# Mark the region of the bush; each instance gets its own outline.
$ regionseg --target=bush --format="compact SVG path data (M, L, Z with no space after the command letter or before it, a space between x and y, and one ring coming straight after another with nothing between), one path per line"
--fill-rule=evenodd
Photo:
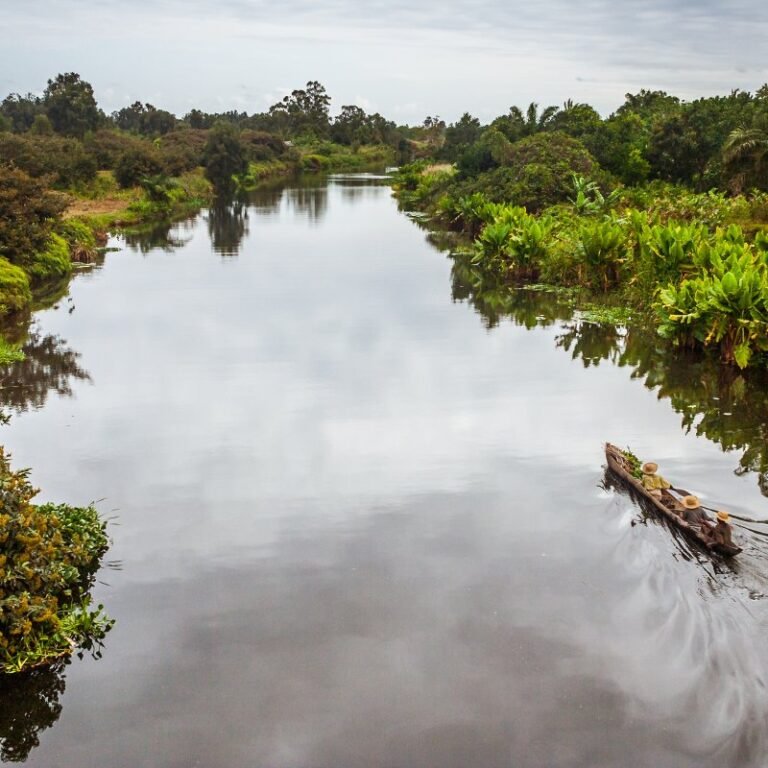
M549 132L535 135L512 144L508 142L503 146L495 147L492 151L501 166L460 182L451 187L451 193L458 197L470 195L476 192L484 193L492 202L507 203L523 206L530 212L537 212L548 206L567 201L573 193L573 175L583 176L593 179L602 186L610 186L608 176L602 172L594 159L582 144L577 140L556 132Z
M62 188L91 181L96 176L97 166L94 157L86 152L81 142L73 139L67 139L55 136L43 136L0 134L0 159L13 165L35 178L47 177L54 186Z
M289 149L283 140L279 137L263 131L258 131L247 129L242 131L240 135L241 141L246 151L251 162L262 162L284 157Z
M48 191L43 180L32 178L22 170L0 167L0 256L15 264L22 264L31 259L32 255L45 249L51 232L67 204L64 196Z
M246 151L235 128L227 123L219 123L210 131L203 155L203 161L206 176L219 195L229 195L234 191L236 183L234 179L248 172L248 160Z
M676 285L670 285L660 291L656 305L660 320L659 334L686 345L717 348L724 362L743 368L749 365L755 353L768 351L768 251L764 250L762 239L754 246L744 243L736 227L725 232L719 231L711 241L702 243L693 257L695 274Z
M119 158L115 168L114 175L121 188L128 188L136 186L145 178L159 175L163 173L164 169L161 157L153 145L138 145L123 153Z
M301 157L301 170L309 172L317 172L322 171L330 167L330 161L328 157L320 154L309 154Z
M31 295L28 277L22 269L10 263L5 259L0 257L0 315L5 315L25 309L31 304Z
M620 269L626 257L627 234L621 224L611 219L600 221L586 220L580 226L576 236L575 250L582 283L588 285L594 290L608 291L620 283Z
M493 218L482 230L476 243L476 254L472 261L476 265L502 279L534 279L538 277L541 266L548 254L548 245L552 222L546 217L538 218L528 215L524 208L490 204L486 204L483 213L491 213Z
M114 169L122 156L130 151L139 149L146 145L142 140L130 135L116 130L101 129L85 136L84 145L86 150L95 160L99 169Z
M27 266L27 271L35 285L68 276L72 270L70 251L67 241L59 235L52 233L47 246L44 250L34 255L31 261Z
M17 672L27 667L48 662L67 654L87 639L103 635L111 623L89 607L88 589L91 578L108 546L105 525L93 507L79 508L48 504L40 506L30 503L37 492L28 481L28 470L12 471L4 450L0 447L0 542L2 549L0 556L0 672Z

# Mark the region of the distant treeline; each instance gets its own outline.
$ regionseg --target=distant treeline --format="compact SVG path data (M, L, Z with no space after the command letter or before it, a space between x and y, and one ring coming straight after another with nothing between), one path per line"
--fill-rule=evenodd
M356 105L344 105L335 117L329 117L331 99L322 84L316 81L309 81L304 89L297 89L270 108L267 112L250 114L234 111L213 114L194 108L181 118L166 110L138 101L108 115L99 108L91 85L75 73L65 73L49 81L42 95L10 93L0 104L0 132L39 135L56 135L83 140L102 129L115 129L139 136L158 138L183 129L206 130L220 123L227 123L241 130L272 134L283 139L306 138L329 140L342 145L365 144L383 144L396 145L405 138L410 138L411 129L398 126L377 113L369 114Z
M123 156L147 145L130 139L152 139L158 151L145 158L145 167L135 161L120 174L127 185L149 172L163 172L173 176L200 165L208 130L218 125L230 125L240 137L249 162L267 162L283 157L289 149L285 143L330 142L343 146L386 145L399 151L401 159L429 157L457 164L460 172L469 177L505 164L502 156L507 146L539 133L562 133L579 142L603 170L627 186L656 179L682 184L699 191L716 188L735 193L751 188L765 189L768 185L768 84L753 94L742 91L685 102L665 92L645 90L627 95L624 103L605 120L590 104L567 101L562 107L530 105L525 111L515 106L486 126L467 112L452 125L430 115L419 126L399 126L377 113L369 114L356 105L343 105L336 116L330 116L331 99L321 83L312 80L261 113L231 111L213 114L194 108L180 118L168 111L139 101L107 115L98 105L91 85L75 73L64 73L49 81L42 95L10 93L0 105L0 162L10 162L33 175L54 174L56 184L63 187L91 178L98 168L117 169Z

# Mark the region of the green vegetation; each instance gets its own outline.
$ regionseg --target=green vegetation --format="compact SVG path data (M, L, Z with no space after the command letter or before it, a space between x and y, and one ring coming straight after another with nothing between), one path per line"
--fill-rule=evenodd
M0 314L8 314L20 311L29 306L32 300L29 279L26 273L21 268L9 263L5 258L0 258Z
M629 447L626 447L622 452L630 467L632 475L639 480L642 478L642 463L638 457L633 453Z
M238 112L211 114L193 109L181 119L167 111L138 101L107 116L98 107L92 87L76 73L66 73L49 80L42 96L10 94L0 104L0 260L0 316L29 309L34 293L48 293L71 273L72 261L93 261L97 248L106 242L106 232L121 227L132 227L187 215L210 203L215 194L224 198L247 191L271 177L309 171L341 171L382 167L411 152L414 146L433 146L418 139L437 136L434 128L404 128L353 105L343 105L337 117L330 117L330 97L318 81L311 81L264 112L251 115Z
M0 338L0 365L7 365L11 363L22 362L25 358L24 352L22 350L19 345L10 343L1 337Z
M634 322L652 326L675 345L714 351L723 362L742 368L768 361L768 269L767 258L768 193L766 127L768 123L768 87L754 95L741 93L685 104L665 93L644 91L632 96L606 121L587 105L566 104L562 110L531 105L525 112L515 107L485 128L468 115L443 130L444 140L433 156L455 161L454 169L431 168L425 159L400 168L393 181L402 205L420 210L472 242L472 258L461 265L468 281L498 305L504 292L532 281L582 290L583 318L623 324L631 316Z
M99 642L113 623L102 614L102 606L92 608L88 592L101 558L108 546L104 523L93 506L76 508L65 505L35 505L30 502L37 492L29 483L27 470L13 471L5 452L0 448L0 585L0 672L15 672L48 663L70 653L85 643Z

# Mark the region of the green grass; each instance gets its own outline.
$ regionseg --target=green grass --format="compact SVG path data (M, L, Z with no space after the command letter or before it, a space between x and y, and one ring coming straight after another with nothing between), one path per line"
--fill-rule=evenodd
M0 336L0 366L23 361L25 357L24 353L19 345L10 343Z
M0 257L0 316L23 310L29 306L32 299L29 278L23 269L10 263L4 258Z

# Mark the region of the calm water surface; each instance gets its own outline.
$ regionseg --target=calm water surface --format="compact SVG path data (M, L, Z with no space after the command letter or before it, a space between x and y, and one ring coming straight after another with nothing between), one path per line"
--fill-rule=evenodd
M480 300L374 177L338 177L259 193L247 206L208 211L191 221L119 245L102 267L78 276L57 306L36 316L26 364L4 382L3 399L15 415L2 434L17 466L31 466L42 498L80 504L99 499L99 509L115 516L112 548L95 594L117 621L99 661L88 658L7 685L0 695L1 757L45 768L226 766L230 768L485 766L764 766L768 757L767 541L746 533L738 568L718 567L643 515L632 499L604 482L604 440L626 445L711 501L727 499L732 509L768 518L768 502L759 489L764 423L722 403L722 380L710 391L703 371L680 364L672 371L625 359L632 339L576 326L547 299L527 296L501 314ZM750 399L751 383L740 379L725 384L736 400ZM699 390L693 407L684 395L686 381Z

